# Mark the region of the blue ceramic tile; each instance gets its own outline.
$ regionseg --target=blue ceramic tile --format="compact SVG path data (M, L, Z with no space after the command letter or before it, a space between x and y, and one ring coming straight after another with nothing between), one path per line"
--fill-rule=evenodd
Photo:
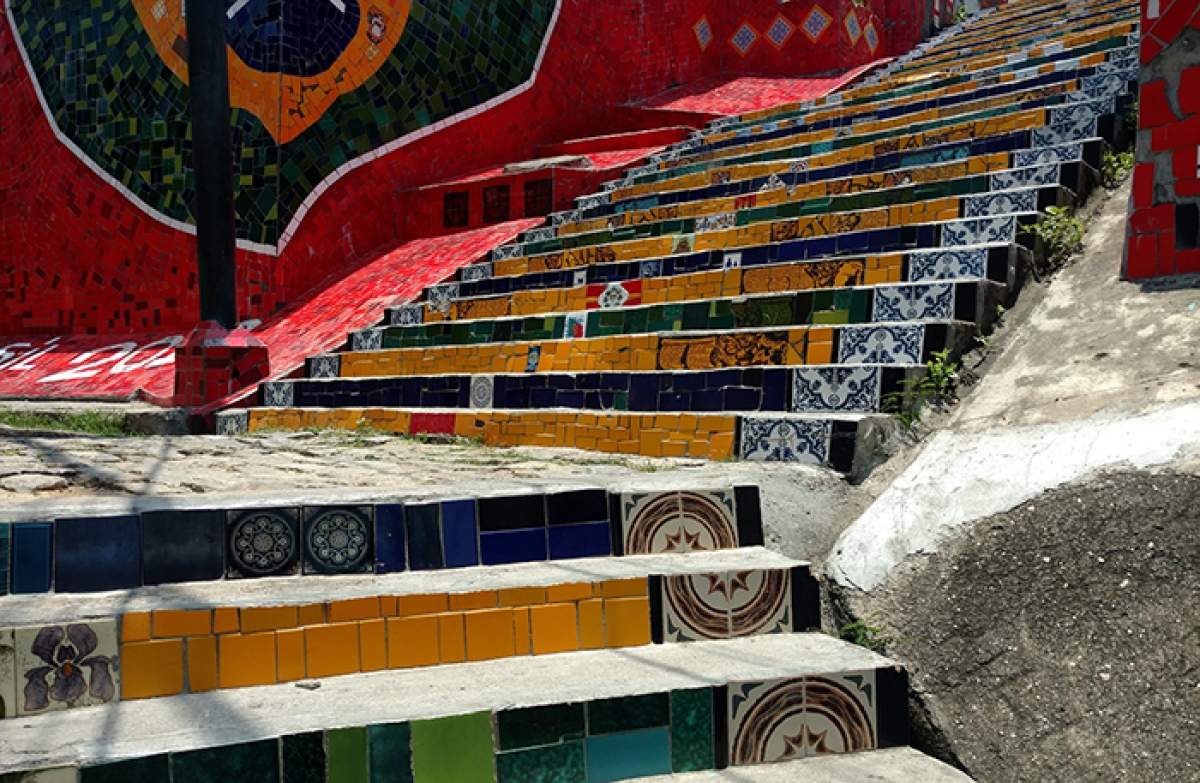
M375 543L376 573L392 573L405 571L407 563L405 540L405 519L404 506L400 504L380 504L375 506Z
M41 593L50 592L52 581L52 543L53 527L51 523L20 523L12 525L12 569L11 584L13 594Z
M138 587L141 583L141 560L140 519L134 515L109 517L57 519L54 526L55 570L55 587L57 592L94 592Z
M669 731L666 727L648 730L598 737L590 737L586 741L587 777L588 783L607 783L645 776L671 774L671 763Z
M449 501L441 503L442 523L442 535L445 567L450 568L475 566L479 564L475 500L467 500Z
M413 570L431 570L444 568L444 560L440 529L440 506L436 503L428 504L410 504L405 507L405 524L408 549L409 567Z
M478 510L479 530L488 532L532 528L546 525L544 494L523 495L482 498L478 501Z
M608 520L608 500L607 491L600 489L589 489L551 494L546 496L547 520L550 526L604 521Z
M10 543L10 526L6 523L0 523L0 596L9 594L9 565Z
M484 565L496 565L514 563L543 561L547 560L547 528L540 527L526 530L510 530L481 533L480 538L481 559Z
M548 532L549 548L549 558L552 560L604 556L611 555L611 535L610 522L605 522L555 526L550 527Z
M224 558L223 531L225 519L225 512L201 510L197 511L166 510L142 513L142 584L149 585L195 581L219 580L224 574Z

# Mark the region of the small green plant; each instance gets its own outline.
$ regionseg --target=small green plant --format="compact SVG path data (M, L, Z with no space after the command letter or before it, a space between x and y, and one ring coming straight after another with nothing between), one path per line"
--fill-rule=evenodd
M1082 249L1085 229L1070 207L1048 207L1040 222L1023 228L1023 232L1033 235L1043 241L1044 256L1037 271L1043 274L1052 272L1060 267L1075 253Z
M956 5L953 17L953 23L958 24L966 21L969 16L970 15L965 3L960 2Z
M1106 149L1103 154L1101 171L1102 183L1107 190L1114 190L1122 184L1134 166L1134 154L1132 150L1121 152L1113 152Z
M51 430L112 437L137 437L141 435L130 427L124 417L95 411L87 411L80 413L29 413L18 411L6 410L0 412L0 424L18 429Z
M882 412L891 414L905 430L911 430L920 420L923 408L927 406L941 407L953 400L960 377L960 365L950 360L951 353L949 349L933 353L933 358L926 364L926 373L918 378L904 381L902 390L888 395L882 401Z
M888 646L903 641L899 638L887 635L885 628L881 625L872 625L873 622L877 622L878 614L874 614L864 619L858 619L841 627L836 635L842 640L868 649L879 654L885 654Z

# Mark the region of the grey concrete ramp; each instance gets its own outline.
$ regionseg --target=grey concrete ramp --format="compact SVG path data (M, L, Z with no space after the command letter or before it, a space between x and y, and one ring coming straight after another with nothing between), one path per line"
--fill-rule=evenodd
M703 783L721 781L733 783L966 783L973 779L958 770L910 748L896 748L864 753L819 757L761 766L642 778L640 783Z

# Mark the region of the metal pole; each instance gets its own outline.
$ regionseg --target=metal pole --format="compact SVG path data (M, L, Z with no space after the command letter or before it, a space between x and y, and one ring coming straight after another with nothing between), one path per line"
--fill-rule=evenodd
M220 0L185 0L192 129L192 158L194 177L201 320L216 321L229 330L237 324L235 218L230 120L230 105L225 30L226 22L225 3Z

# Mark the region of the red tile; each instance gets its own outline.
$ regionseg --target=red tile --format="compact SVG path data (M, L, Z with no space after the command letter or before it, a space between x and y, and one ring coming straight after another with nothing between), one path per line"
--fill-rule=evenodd
M1133 184L1134 204L1137 209L1150 208L1153 204L1155 164L1151 162L1135 164Z
M1181 111L1188 115L1200 113L1200 65L1195 65L1182 71L1180 78L1178 93L1178 99ZM1200 19L1200 11L1192 22L1196 24ZM1200 143L1199 138L1196 143Z
M1168 276L1176 273L1176 267L1175 258L1176 254L1175 245L1175 231L1165 231L1158 235L1158 254L1156 267L1158 276Z
M1136 235L1129 238L1129 249L1126 268L1126 278L1132 280L1151 278L1156 275L1157 265L1158 239L1157 235Z
M1130 218L1129 224L1132 232L1136 234L1147 234L1174 230L1174 204L1163 204L1158 206L1137 210Z
M1174 122L1179 119L1170 107L1166 92L1166 80L1160 80L1149 82L1141 86L1139 102L1139 128L1145 129L1158 127Z

